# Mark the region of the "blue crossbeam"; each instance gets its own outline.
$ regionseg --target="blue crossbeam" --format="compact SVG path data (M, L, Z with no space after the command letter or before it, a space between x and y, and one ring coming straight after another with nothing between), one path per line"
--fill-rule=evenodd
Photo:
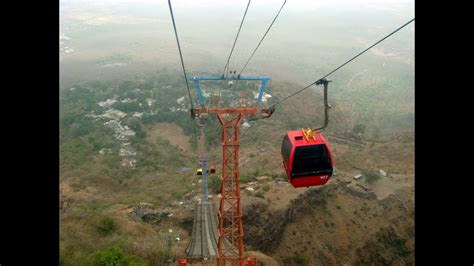
M202 94L202 91L199 85L199 81L204 81L208 80L212 81L227 80L236 80L257 81L261 81L261 85L258 91L258 100L257 104L260 105L262 102L262 97L266 86L268 81L272 79L270 77L262 76L231 76L227 77L219 76L191 76L193 77L188 77L188 79L193 81L195 86L198 98L199 104L202 106L206 105L205 104L205 100Z

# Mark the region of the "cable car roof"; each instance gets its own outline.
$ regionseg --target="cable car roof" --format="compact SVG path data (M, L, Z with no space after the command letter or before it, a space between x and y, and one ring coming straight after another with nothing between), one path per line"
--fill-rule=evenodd
M314 131L307 134L304 133L304 130L296 130L294 131L290 131L287 133L290 140L293 146L300 146L309 145L320 144L324 144L327 142L326 141L323 136L319 131Z

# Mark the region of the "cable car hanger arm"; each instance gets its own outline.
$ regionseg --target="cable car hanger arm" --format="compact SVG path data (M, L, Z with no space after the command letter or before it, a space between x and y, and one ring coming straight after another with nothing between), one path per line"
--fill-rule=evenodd
M322 78L324 79L320 79L314 83L316 84L314 85L321 85L321 83L324 87L324 104L325 114L325 118L323 126L312 130L316 131L320 131L323 130L327 127L329 118L329 109L331 108L328 103L328 97L327 93L328 87L328 83L332 81Z

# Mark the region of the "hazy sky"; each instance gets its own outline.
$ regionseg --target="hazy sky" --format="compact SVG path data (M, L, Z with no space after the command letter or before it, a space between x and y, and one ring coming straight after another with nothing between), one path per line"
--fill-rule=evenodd
M382 9L395 7L409 4L414 6L414 0L288 0L284 9L291 10L303 10L307 11L318 8L325 8L329 7L334 8L354 7ZM211 7L226 8L238 8L245 7L248 2L247 0L172 0L173 7L180 8L207 8ZM61 0L61 3L80 3L78 2L99 4L100 3L133 3L137 4L144 3L152 3L160 5L167 5L168 0L84 0ZM285 1L281 0L253 0L250 5L254 8L270 8L275 6L278 7Z
M273 75L285 75L284 80L299 80L308 79L350 57L414 17L414 0L288 0L278 19L248 67L248 71L274 71ZM72 38L71 45L75 52L64 56L65 60L96 60L114 53L134 54L136 60L147 60L168 66L172 65L178 67L180 63L167 0L60 0L64 22L81 20L88 26L83 33L73 25L62 33ZM221 67L228 55L248 0L171 0L172 2L186 65L190 71L202 70L212 72ZM285 0L251 0L250 8L231 61L232 67L239 68L244 64L282 4ZM397 56L399 61L407 62L408 71L412 71L414 43L413 39L414 23L377 47L373 52L381 60ZM355 63L355 68L365 60L371 60L371 56L365 56Z
M295 10L302 10L309 11L307 10L323 7L367 7L382 8L386 6L391 6L399 4L413 3L413 0L287 0L285 7L286 9ZM201 0L197 1L187 0L174 0L172 2L173 6L180 7L191 7L195 8L206 7L218 7L227 8L244 6L249 2L246 0L228 0L224 1L218 0ZM279 0L251 0L251 6L255 8L260 7L268 7L279 6L285 1Z

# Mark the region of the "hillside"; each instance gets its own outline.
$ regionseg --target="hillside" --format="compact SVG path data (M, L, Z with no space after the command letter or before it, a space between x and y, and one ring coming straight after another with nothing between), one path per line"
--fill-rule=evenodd
M189 116L186 100L179 101L185 94L179 74L164 71L153 76L127 81L88 81L61 88L60 147L60 248L62 265L95 264L113 255L123 263L137 263L147 265L163 265L169 256L182 257L191 233L193 201L200 194L200 184L193 172L197 164L192 122ZM263 260L284 265L356 263L365 264L364 258L386 264L411 263L413 251L413 163L414 145L413 134L402 130L395 134L382 133L376 138L364 132L355 133L352 114L336 101L332 101L330 126L326 132L334 153L337 174L328 186L320 189L295 189L280 181L284 176L280 158L281 139L286 130L311 126L321 122L318 110L323 110L320 92L309 90L279 106L271 119L250 122L250 127L242 128L240 158L241 178L244 185L261 176L270 176L272 181L267 184L260 184L254 193L243 192L246 250L255 252ZM210 190L215 192L219 185L218 181L221 153L219 142L220 129L215 118L210 118L205 129L208 161L217 165L218 172L209 181ZM382 168L388 175L373 183L352 180L352 175L372 173ZM269 92L276 98L293 88L295 84L272 82ZM353 192L361 189L357 182L373 192ZM181 239L169 244L170 237ZM274 237L278 240L269 241L268 237ZM405 207L400 208L399 198ZM393 224L390 219L399 219Z
M404 189L379 201L373 192L365 192L356 186L349 185L345 182L336 179L326 186L318 189L310 189L293 199L288 207L276 210L269 207L272 201L271 197L250 204L246 209L244 227L246 231L246 244L269 255L275 259L282 265L336 265L347 264L352 265L381 264L385 265L414 264L413 246L414 225L413 198L405 198L407 194L413 193L412 189ZM282 188L270 188L270 190L282 190Z

